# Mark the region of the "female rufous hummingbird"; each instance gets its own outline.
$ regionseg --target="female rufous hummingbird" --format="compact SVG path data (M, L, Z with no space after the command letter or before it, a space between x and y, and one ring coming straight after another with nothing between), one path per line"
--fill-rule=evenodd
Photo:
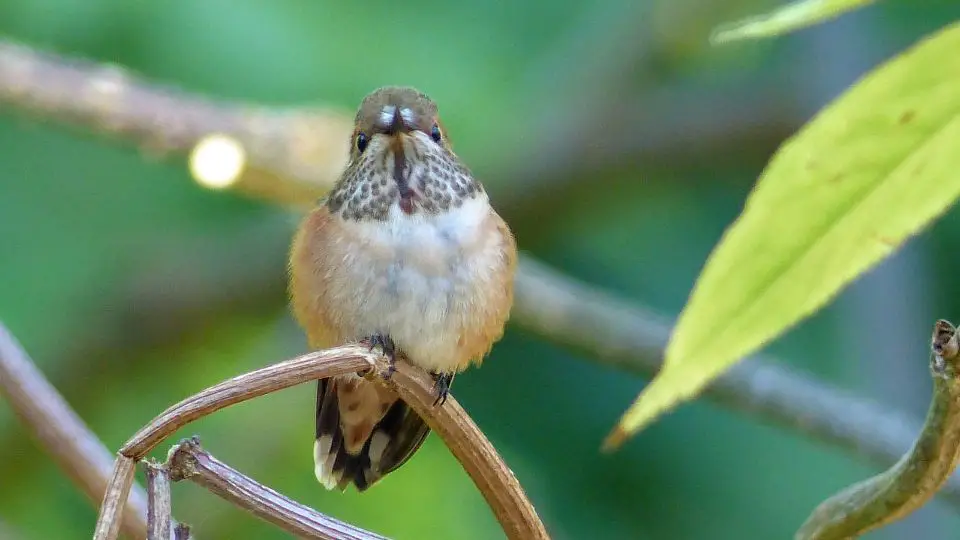
M293 240L290 257L290 293L293 312L307 335L310 347L320 349L359 341L381 347L392 363L398 355L435 376L438 403L445 399L454 374L481 362L502 334L513 302L513 285L517 254L514 237L504 220L494 211L482 186L453 151L433 100L413 88L383 87L364 97L356 115L348 164L332 190L303 220ZM431 431L422 419L391 392L355 373L318 381L314 457L316 478L327 488L343 490L352 482L361 492L410 459Z

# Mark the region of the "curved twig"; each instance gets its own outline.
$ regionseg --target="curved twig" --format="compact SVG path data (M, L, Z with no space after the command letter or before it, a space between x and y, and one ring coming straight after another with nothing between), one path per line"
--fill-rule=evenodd
M442 407L434 407L433 379L424 372L403 362L397 362L396 370L386 383L408 404L412 407L441 438L464 468L484 497L496 516L508 538L520 540L537 540L549 538L545 528L536 512L513 473L502 460L492 445L451 394Z
M549 539L545 528L512 472L504 463L490 443L451 395L442 407L434 407L433 378L403 361L397 361L396 370L387 381L378 374L387 372L387 363L383 357L360 345L352 345L314 352L238 376L207 389L169 408L134 435L120 450L121 459L138 460L179 429L193 421L223 408L268 393L309 381L350 372L367 371L371 379L380 381L395 391L435 430L462 465L490 506L509 539Z
M176 430L197 419L228 406L309 380L368 369L374 366L378 357L364 348L356 346L331 349L310 353L230 379L187 399L168 409L139 431L119 452L99 511L94 540L113 540L118 536L119 517L124 511L127 493L132 485L135 464Z
M169 470L171 480L176 481L188 479L227 501L276 526L301 538L320 540L386 540L386 538L332 518L294 501L246 476L213 457L200 446L199 439L195 437L180 442L170 452L165 468Z
M170 407L134 435L119 451L121 455L137 460L141 459L174 432L195 420L232 405L269 393L309 381L369 369L375 366L380 356L361 346L345 346L309 353L235 377L205 390Z
M930 368L934 383L933 396L924 427L911 450L889 469L877 475L848 487L820 504L795 535L795 540L842 540L853 538L902 518L926 503L949 478L960 460L960 344L956 328L947 321L941 320L934 325Z

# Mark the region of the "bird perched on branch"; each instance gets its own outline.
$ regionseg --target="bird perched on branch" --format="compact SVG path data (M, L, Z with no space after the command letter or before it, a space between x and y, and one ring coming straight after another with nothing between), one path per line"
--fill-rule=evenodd
M358 341L380 347L393 362L398 355L433 374L439 404L444 400L454 375L474 363L479 364L502 334L512 304L516 254L515 240L505 221L494 211L483 188L453 151L434 102L414 88L384 87L364 97L355 118L349 162L334 188L302 222L294 239L290 256L290 290L292 309L313 348L325 348ZM351 482L361 492L407 461L428 436L429 428L417 414L383 386L353 373L318 381L314 454L316 478L328 489L345 489Z

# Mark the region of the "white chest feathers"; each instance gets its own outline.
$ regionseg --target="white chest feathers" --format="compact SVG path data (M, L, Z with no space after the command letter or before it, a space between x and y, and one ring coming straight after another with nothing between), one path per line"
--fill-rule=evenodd
M465 201L460 207L438 215L404 214L394 205L386 222L347 222L348 234L344 235L345 245L341 246L342 263L333 267L333 281L343 282L345 286L339 289L342 324L354 330L356 339L376 333L388 334L413 363L430 370L448 370L462 361L457 355L463 329L475 319L490 294L496 268L503 264L503 233L495 226L486 194Z

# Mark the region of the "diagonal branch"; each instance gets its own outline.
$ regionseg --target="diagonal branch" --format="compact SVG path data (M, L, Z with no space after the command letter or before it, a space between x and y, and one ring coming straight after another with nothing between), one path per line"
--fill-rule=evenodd
M765 356L754 356L730 369L705 389L704 397L736 410L742 411L783 427L807 434L869 458L880 464L889 464L909 449L922 424L917 419L875 402L861 398L782 366L779 361ZM586 352L595 360L615 368L651 376L660 368L664 348L670 336L670 323L663 318L561 274L534 260L527 258L521 261L515 290L517 297L511 318L528 330L562 345ZM960 506L960 476L954 474L939 493L956 506Z
M289 206L309 204L328 190L346 162L352 119L348 113L334 108L299 108L286 110L241 103L224 103L161 86L145 84L129 72L117 66L59 57L0 39L0 104L7 104L36 116L68 123L136 145L152 156L186 155L209 136L220 133L229 134L247 149L245 166L231 187L246 195Z
M0 394L5 397L26 427L31 430L43 449L47 451L59 466L90 499L99 503L103 497L113 468L112 455L69 406L60 395L39 371L4 325L0 322ZM138 485L130 495L127 510L123 515L122 527L125 534L133 538L145 538L147 533L146 516L147 510L146 495Z
M169 453L168 461L164 466L172 481L190 480L227 501L259 517L300 538L324 540L386 540L383 537L326 516L279 493L251 479L212 456L201 447L197 437L179 442Z

